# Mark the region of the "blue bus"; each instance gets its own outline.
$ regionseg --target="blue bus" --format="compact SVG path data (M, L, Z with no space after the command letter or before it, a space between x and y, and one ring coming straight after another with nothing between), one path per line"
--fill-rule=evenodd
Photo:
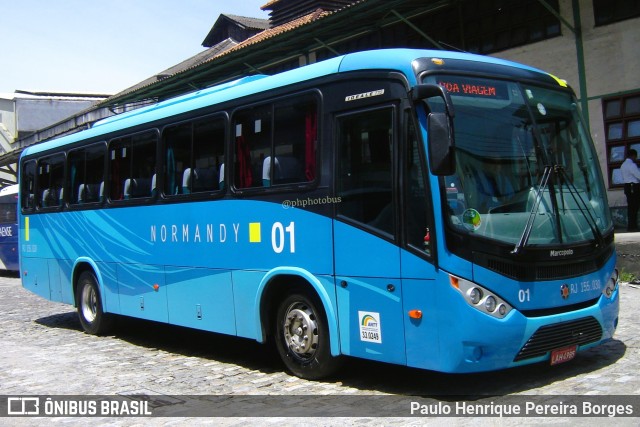
M18 250L18 232L17 215L18 193L18 185L14 184L0 189L0 270L9 271L19 271Z
M346 356L454 373L488 371L539 362L555 364L571 360L578 352L611 339L617 326L619 306L613 226L597 156L572 91L564 81L534 68L494 58L442 51L393 49L349 54L271 76L253 75L105 119L87 130L26 148L20 158L20 228L21 274L23 287L45 298L75 305L86 333L107 334L115 316L128 316L274 343L288 371L312 380L332 374Z

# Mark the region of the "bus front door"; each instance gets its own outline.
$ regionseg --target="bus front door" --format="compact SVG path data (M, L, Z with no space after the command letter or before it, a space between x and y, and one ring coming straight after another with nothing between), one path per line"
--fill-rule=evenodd
M402 309L399 248L373 235L336 220L335 225L335 254L336 282L341 350L345 354L380 361L402 364L406 363Z

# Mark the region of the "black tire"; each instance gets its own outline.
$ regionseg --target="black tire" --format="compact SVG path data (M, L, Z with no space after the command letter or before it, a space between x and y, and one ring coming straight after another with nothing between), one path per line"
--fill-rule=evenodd
M79 275L77 284L76 303L79 319L83 329L86 333L94 335L105 335L110 331L113 323L113 316L104 312L97 280L93 272L85 271Z
M341 359L331 355L326 315L318 298L310 295L305 292L298 292L290 295L279 304L275 321L275 339L276 347L281 358L290 372L301 378L311 380L321 379L331 375L340 367Z

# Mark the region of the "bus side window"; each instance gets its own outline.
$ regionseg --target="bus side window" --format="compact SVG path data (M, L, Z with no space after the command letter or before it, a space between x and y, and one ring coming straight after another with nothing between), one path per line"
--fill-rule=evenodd
M77 204L101 202L104 200L104 172L105 148L104 143L76 150L70 151L68 157L68 183L67 188L69 192L69 202L72 204Z
M17 220L16 203L0 203L0 223L15 223Z
M263 168L263 180L268 180L268 185L273 185L306 182L314 181L316 173L317 125L317 105L316 99L310 96L299 99L286 100L275 105L274 124L274 148L275 168L269 160L269 168Z
M233 123L235 175L234 173L234 184L236 188L268 187L311 182L316 179L316 163L318 132L318 103L316 95L304 94L282 100L269 104L245 109L235 115Z
M64 197L64 168L65 156L61 154L50 156L39 159L38 163L37 188L38 186L37 199L38 207L45 208L58 207L62 205Z
M343 116L339 120L339 143L337 180L338 192L341 202L338 206L338 214L377 229L388 234L393 234L395 229L395 213L393 207L392 176L393 142L393 108L385 108Z
M167 127L163 132L164 178L164 194L169 196L174 195L216 191L220 188L220 183L224 178L219 176L219 171L224 171L223 167L225 154L225 120L221 117L209 117Z
M111 201L124 200L124 184L130 176L130 163L127 158L130 151L130 137L115 139L111 141L109 145L109 168L110 186L109 197Z
M157 132L155 130L125 137L111 141L110 148L110 200L121 200L152 197L156 192L156 168Z
M235 139L234 149L235 159L235 178L234 183L236 188L244 188L259 187L263 186L262 172L266 158L270 156L271 148L272 106L270 105L249 108L237 114L234 121L233 135Z
M33 210L35 207L35 190L36 160L24 162L20 179L21 179L21 206L23 210Z
M191 158L192 124L189 122L167 127L163 132L163 140L165 161L164 162L164 195L176 195L184 193L183 174L190 170Z
M221 118L208 117L194 122L192 157L193 159L191 164L192 170L190 182L190 192L195 193L218 190L220 179L219 172L224 161L225 137L225 120Z
M407 114L405 118L407 123L406 132L406 149L403 153L403 183L402 187L404 194L404 222L405 238L408 245L430 256L430 230L428 218L428 208L430 204L425 185L426 174L425 169L426 162L423 157L413 121Z

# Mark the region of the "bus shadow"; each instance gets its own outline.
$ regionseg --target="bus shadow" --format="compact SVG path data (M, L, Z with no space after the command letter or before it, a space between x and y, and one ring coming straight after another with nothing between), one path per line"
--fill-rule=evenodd
M428 397L444 400L474 400L523 392L541 387L579 375L587 374L613 364L625 355L627 346L621 341L614 339L607 343L580 353L573 361L555 366L541 363L498 371L470 374L449 374L345 357L343 368L326 383L338 382L345 386L363 390L370 390L397 395ZM131 344L149 349L156 349L180 355L239 365L248 369L270 374L284 371L284 366L272 346L260 344L253 340L126 317L118 317L112 336ZM60 328L83 332L75 311L45 317L35 320L38 324L53 328Z
M44 317L38 318L34 322L40 325L52 328L61 329L73 330L78 331L83 331L81 326L76 312L74 310L73 312L61 313Z
M253 340L177 326L123 316L117 316L113 330L109 335L117 339L125 341L133 345L150 349L155 349L190 357L199 357L224 363L231 363L240 365L248 369L257 370L266 373L279 372L285 368L281 365L275 351L271 351L270 346L265 346ZM78 318L77 313L73 311L44 317L34 320L40 325L58 329L65 329L84 333Z
M4 270L0 270L0 277L13 278L18 278L21 276L20 275L19 271Z
M615 363L625 355L627 346L621 341L614 339L600 346L579 353L573 361L551 367L548 363L540 363L497 371L468 374L451 374L350 359L340 381L345 385L361 389L371 389L392 394L437 398L441 400L475 400L523 392L542 387L580 375L592 373Z
M122 316L117 318L117 323L113 336L135 345L150 348L157 348L168 352L191 357L198 357L223 363L236 364L251 370L256 370L268 374L279 372L285 368L280 364L276 351L269 346L260 344L255 340L172 325L132 318Z

